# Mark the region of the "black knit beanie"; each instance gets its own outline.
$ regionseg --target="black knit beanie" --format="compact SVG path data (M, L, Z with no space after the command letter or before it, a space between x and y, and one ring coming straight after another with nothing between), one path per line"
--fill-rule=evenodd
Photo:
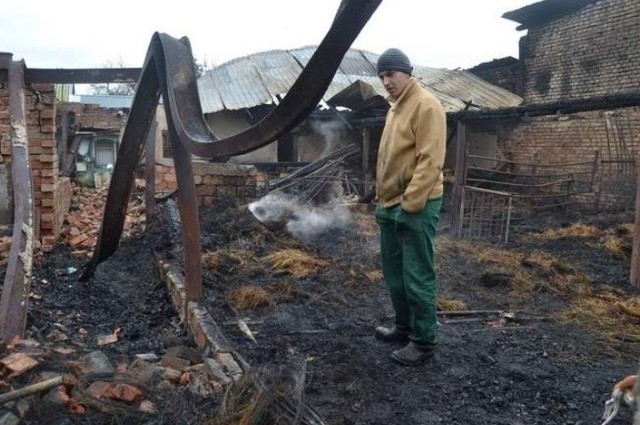
M381 54L377 62L377 72L380 73L386 71L400 71L410 75L412 74L413 67L412 67L408 57L400 50L396 48L390 48Z

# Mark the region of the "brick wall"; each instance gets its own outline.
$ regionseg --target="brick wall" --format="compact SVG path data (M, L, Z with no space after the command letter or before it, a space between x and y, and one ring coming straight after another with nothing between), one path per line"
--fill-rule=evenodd
M69 207L71 194L68 179L61 179L58 174L59 162L56 148L54 119L56 110L53 86L42 84L31 84L31 90L25 92L27 131L34 195L34 201L36 233L42 245L43 250L50 250L55 242L56 237L60 230L63 219ZM11 132L9 110L9 94L6 86L1 86L0 91L0 163L6 165L6 171L10 176L11 146ZM10 177L7 182L9 193L11 189Z
M468 69L468 71L496 86L501 87L513 93L518 94L519 86L518 88L519 79L520 65L518 60L508 56L507 58L497 59L490 62L484 63L472 68Z
M637 74L640 64L640 0L602 0L587 6L572 14L537 27L530 28L523 42L523 50L520 58L524 60L525 75L524 97L526 102L532 103L597 96L619 92L640 90L640 79Z
M194 180L199 204L207 206L211 205L216 197L233 196L246 201L255 199L258 173L254 166L246 165L224 164L193 161ZM157 161L155 175L155 192L172 191L178 187L172 160L162 159Z
M71 123L72 129L78 130L85 129L119 131L126 125L127 113L123 113L123 108L104 108L99 105L68 102L70 103L64 103L68 111L73 114L73 122Z
M595 152L599 150L603 163L598 174L598 180L602 180L601 189L601 204L605 209L608 203L613 210L622 204L632 203L635 195L635 179L633 166L625 166L618 163L606 163L611 160L616 161L637 158L640 148L640 106L607 111L597 111L558 116L538 117L516 123L500 123L471 126L471 131L488 131L498 135L498 157L520 163L531 163L535 160L542 164L557 164L558 168L549 168L539 169L538 173L558 173L562 165L562 172L585 171L589 166L566 167L566 164L593 161L595 157ZM527 173L531 168L514 166L510 171ZM576 179L588 180L589 176L575 174Z

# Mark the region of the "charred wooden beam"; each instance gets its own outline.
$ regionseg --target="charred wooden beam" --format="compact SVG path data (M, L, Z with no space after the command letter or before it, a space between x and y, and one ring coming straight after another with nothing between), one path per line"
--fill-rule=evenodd
M297 179L310 175L323 167L328 163L332 161L336 161L340 162L348 157L360 152L360 148L355 144L351 144L332 152L324 155L315 161L297 170L291 174L275 181L269 185L268 191L273 191L277 189L281 189L287 186Z
M455 182L453 186L453 192L451 205L452 215L451 236L457 238L462 237L462 231L464 207L464 188L466 177L467 132L465 123L458 121L456 132L457 138L455 172Z
M26 323L27 303L30 290L34 230L33 225L34 214L33 209L33 193L29 157L24 86L24 61L10 63L8 68L9 84L9 102L11 125L11 166L14 203L14 218L11 248L7 265L0 303L0 335L5 342L9 342L18 337L23 337Z
M308 165L288 176L276 181L273 185L269 185L268 191L285 193L295 198L302 203L308 203L317 199L323 192L326 186L334 182L341 181L345 177L344 185L349 189L349 184L344 175L343 163L347 158L360 152L360 148L357 145L353 144L345 148L341 149L342 153L334 152L329 159L324 157Z
M267 145L294 128L316 108L347 51L382 0L343 0L329 31L288 93L279 105L257 124L238 134L221 140L211 130L204 119L198 92L192 52L187 38L178 39L159 33L153 35L124 132L106 202L104 216L94 253L80 279L87 280L92 276L98 264L114 253L119 243L135 171L161 94L165 103L169 137L173 154L178 184L178 197L183 230L185 271L188 301L198 300L202 294L200 229L192 168L191 154L211 158L217 158L243 154Z
M637 106L640 106L640 91L605 95L596 97L540 103L530 104L513 107L501 108L485 110L474 110L460 111L446 114L448 119L470 121L505 119L518 119L522 117L545 116L560 114L566 114L591 111L596 110L603 110Z

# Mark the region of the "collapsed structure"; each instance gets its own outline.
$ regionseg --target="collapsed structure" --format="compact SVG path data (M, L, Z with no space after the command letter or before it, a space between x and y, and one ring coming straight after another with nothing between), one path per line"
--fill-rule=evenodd
M436 93L448 111L449 131L447 162L452 232L458 236L507 239L510 223L533 211L574 206L611 210L631 209L635 197L640 95L635 69L638 58L637 0L565 1L547 0L504 14L529 32L520 42L520 58L496 61L465 71L451 71L416 66L415 74L422 84ZM387 106L384 92L375 73L376 54L353 49L347 51L317 108L311 108L309 117L265 147L244 154L194 160L193 167L196 200L209 206L217 195L254 199L260 186L269 187L268 179L305 164L334 149L356 143L362 156L352 165L356 175L351 177L362 196L371 188L372 168ZM29 145L29 164L33 185L33 240L45 251L52 249L70 202L69 172L94 185L110 181L118 145L131 108L121 107L104 108L61 102L66 93L50 83L134 81L140 70L114 70L111 78L87 77L82 81L67 76L54 78L44 70L25 70L25 128ZM228 137L250 128L277 109L316 48L310 47L287 51L271 51L233 60L198 79L199 99L207 124L218 137ZM157 191L176 190L177 180L165 108L158 107L149 136L152 148L147 148L147 163L135 165L140 174L147 166L157 170L147 183ZM11 54L3 54L0 76L4 82L0 90L2 125L0 129L0 195L0 224L8 225L12 220L11 134L8 77Z

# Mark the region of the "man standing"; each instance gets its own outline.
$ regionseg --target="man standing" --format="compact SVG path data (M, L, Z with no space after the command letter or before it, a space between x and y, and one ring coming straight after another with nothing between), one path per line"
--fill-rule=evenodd
M434 263L434 242L443 196L443 178L442 171L445 153L446 119L444 111L439 101L422 87L412 75L413 69L407 56L399 49L388 49L378 59L377 72L389 96L390 105L378 152L376 183L378 204L375 215L381 231L381 254L383 275L389 290L395 314L394 327L376 327L376 337L386 341L400 341L408 343L404 348L394 351L391 356L393 360L406 365L416 365L433 356L436 344L437 323L436 310L436 277Z

